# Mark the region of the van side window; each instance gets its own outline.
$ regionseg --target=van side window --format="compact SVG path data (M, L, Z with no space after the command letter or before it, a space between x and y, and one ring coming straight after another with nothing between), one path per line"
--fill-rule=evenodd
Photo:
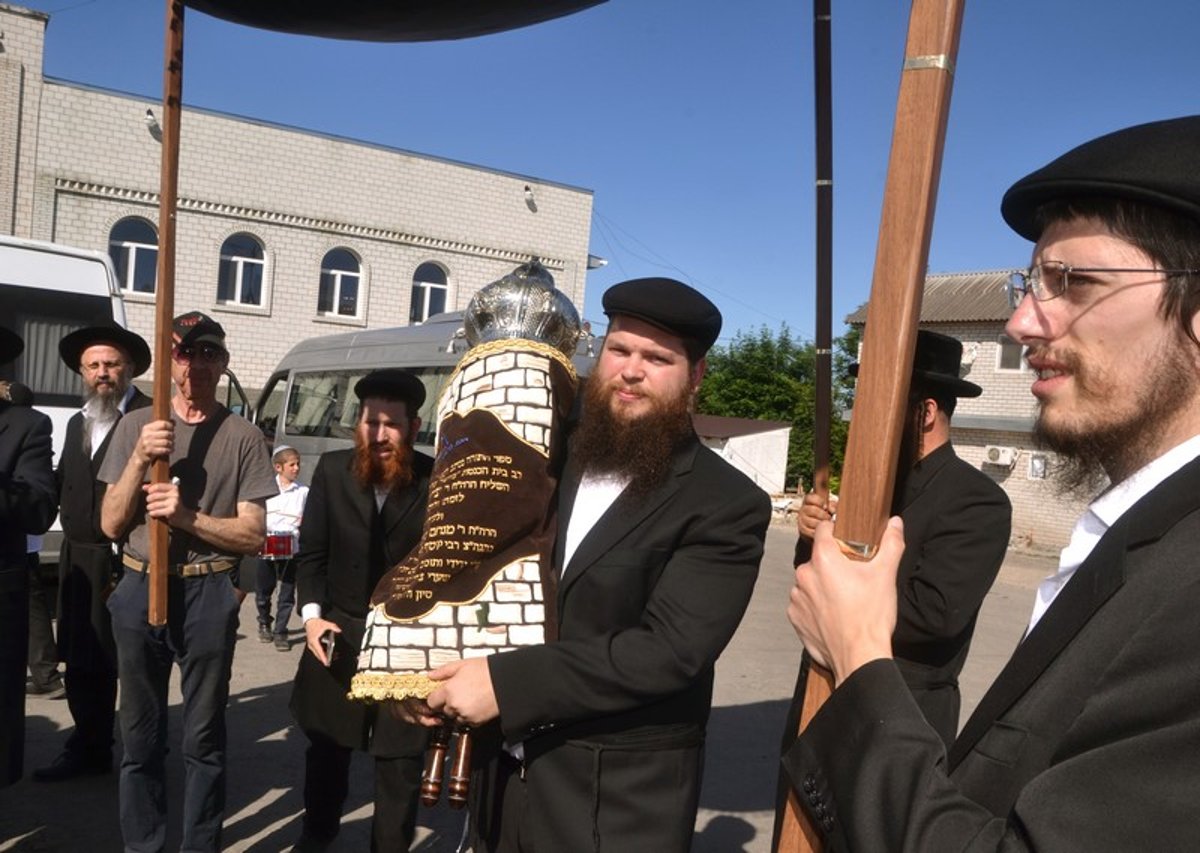
M286 418L287 434L310 437L353 439L358 407L356 400L350 405L353 384L362 374L353 375L345 372L295 373Z
M282 409L286 384L286 373L280 373L271 377L259 399L259 410L256 414L255 421L269 443L274 443L280 414Z

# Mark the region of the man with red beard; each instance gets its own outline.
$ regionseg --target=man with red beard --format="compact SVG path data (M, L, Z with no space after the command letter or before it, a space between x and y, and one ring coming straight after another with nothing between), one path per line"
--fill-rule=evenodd
M896 569L904 547L902 526L893 519L876 559L859 564L842 557L827 522L817 527L813 561L798 567L788 615L810 654L833 671L836 689L783 759L791 780L832 849L853 851L998 850L1191 850L1200 836L1200 775L1195 768L1200 731L1200 571L1200 231L1200 116L1134 126L1085 143L1016 183L1003 198L1002 214L1014 231L1035 242L1031 267L1009 284L1014 311L1006 333L1026 346L1039 408L1037 434L1069 463L1068 488L1107 482L1077 523L1057 569L1039 588L1028 631L948 753L904 687L889 641L896 622Z
M368 373L353 386L360 406L354 448L322 454L313 475L301 527L296 566L297 596L306 639L291 698L291 711L310 742L306 753L304 830L295 850L321 850L337 835L348 790L349 766L353 750L369 752L375 759L375 804L371 850L407 851L413 838L426 734L421 728L399 721L377 706L347 700L372 594L381 576L417 546L423 529L433 459L412 449L426 392L422 381L407 371L390 369ZM332 658L324 642L332 640Z
M585 390L580 421L570 440L559 500L559 526L552 567L557 573L558 637L545 645L452 663L430 674L444 683L430 696L423 722L432 723L436 714L475 726L497 718L505 744L483 790L473 790L476 851L652 850L663 853L689 850L698 803L705 731L711 705L714 664L740 622L756 580L770 509L768 495L699 442L691 424L692 405L705 369L705 355L720 331L720 311L702 294L675 280L654 278L623 282L606 291L602 303L611 323Z

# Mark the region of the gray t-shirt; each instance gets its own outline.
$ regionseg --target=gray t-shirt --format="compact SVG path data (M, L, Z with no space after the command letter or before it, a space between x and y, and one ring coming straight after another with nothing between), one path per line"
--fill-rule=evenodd
M265 499L279 494L264 435L258 429L222 406L213 416L198 424L185 424L171 411L175 434L175 446L170 458L170 474L179 479L180 497L185 506L216 518L236 517L236 503ZM117 423L108 452L99 472L99 479L110 484L118 481L132 453L143 427L154 418L151 406L127 414ZM181 530L171 529L168 561L172 565L241 556L216 549L212 544ZM149 554L147 519L143 501L135 515L133 525L128 532L125 550L131 557L145 561ZM144 482L151 480L148 471Z

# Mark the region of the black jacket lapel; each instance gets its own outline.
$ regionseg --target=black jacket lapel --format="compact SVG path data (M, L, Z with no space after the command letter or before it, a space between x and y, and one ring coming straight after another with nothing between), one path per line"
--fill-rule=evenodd
M680 489L679 478L691 470L699 445L698 441L692 441L676 453L670 471L662 484L645 496L632 498L624 491L581 541L563 575L558 597L561 602L576 579L619 543ZM564 539L568 516L562 520L560 540ZM571 498L572 504L579 484L575 481ZM560 544L556 542L556 555L561 558Z
M1124 582L1124 561L1126 550L1126 526L1119 523L1106 533L1030 633L1019 644L1009 661L984 696L953 745L949 757L950 770L954 768L998 717L1005 713L1038 678L1099 608Z
M1025 637L965 725L949 754L949 765L951 770L964 758L989 727L1021 697L1104 603L1121 587L1126 579L1126 555L1143 544L1159 540L1185 515L1195 511L1200 501L1200 458L1189 463L1149 492L1124 514L1102 538L1031 632Z

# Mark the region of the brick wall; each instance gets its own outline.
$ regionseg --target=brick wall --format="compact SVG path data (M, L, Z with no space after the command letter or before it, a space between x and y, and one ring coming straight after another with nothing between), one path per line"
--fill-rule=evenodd
M535 255L543 259L559 287L577 307L583 305L592 202L589 190L373 144L196 109L185 109L182 117L174 305L178 312L197 308L213 315L228 331L232 367L249 392L260 388L279 359L300 339L355 329L407 325L414 272L422 263L435 262L447 272L447 310L463 309L475 291ZM16 219L0 217L0 231L107 252L112 226L124 217L139 216L157 226L160 145L147 129L146 110L163 120L161 104L155 100L42 78L41 63L45 16L0 3L0 24L5 52L0 54L0 110L21 120L0 122L0 199L18 198ZM238 232L251 232L265 248L264 299L260 307L217 304L219 249L226 238ZM361 261L360 317L350 319L317 314L320 263L330 248L348 248ZM143 336L153 335L154 297L132 293L127 299L128 323ZM23 130L18 171L9 140L19 125ZM535 194L537 213L525 205L525 186Z

